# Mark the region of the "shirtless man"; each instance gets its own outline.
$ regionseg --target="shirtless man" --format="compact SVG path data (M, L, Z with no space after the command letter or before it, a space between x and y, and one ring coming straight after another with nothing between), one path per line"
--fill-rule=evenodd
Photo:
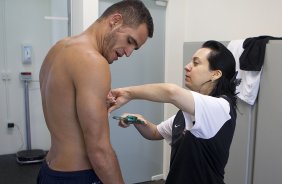
M111 77L109 65L120 57L124 56L129 57L133 51L138 49L146 42L147 38L153 36L153 20L148 10L140 0L125 0L114 4L105 11L100 18L96 21L85 31L81 35L66 38L58 42L51 48L42 65L40 73L40 84L43 108L45 118L51 137L51 147L41 168L38 177L37 183L43 184L48 183L55 183L62 180L66 183L89 183L119 184L124 183L121 173L117 158L110 142L108 118L108 113L107 96L111 88Z

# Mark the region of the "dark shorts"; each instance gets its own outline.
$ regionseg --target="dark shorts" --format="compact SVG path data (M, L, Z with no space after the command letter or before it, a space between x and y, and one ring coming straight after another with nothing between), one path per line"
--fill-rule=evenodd
M40 169L37 179L37 184L102 184L102 183L97 176L93 170L89 170L75 171L68 172L56 171L49 168L47 163L45 162L44 161Z

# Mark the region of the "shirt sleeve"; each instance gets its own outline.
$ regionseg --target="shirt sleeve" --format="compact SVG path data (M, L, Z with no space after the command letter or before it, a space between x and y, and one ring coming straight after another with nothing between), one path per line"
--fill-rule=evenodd
M195 106L195 124L190 131L194 135L199 138L209 139L210 138L214 137L223 125L230 119L231 119L230 112L230 106L229 102L225 99L224 98L220 98L204 95L201 94L196 92L192 92L193 98L194 96Z
M176 115L173 116L157 125L157 129L158 131L163 137L170 146L172 139L172 127L174 119Z

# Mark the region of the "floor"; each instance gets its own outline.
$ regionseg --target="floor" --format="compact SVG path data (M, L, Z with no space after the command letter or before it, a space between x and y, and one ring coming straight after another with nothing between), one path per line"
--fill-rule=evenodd
M165 184L165 181L163 180L159 180L157 181L150 181L139 183L137 184Z
M16 162L16 156L14 154L10 155L0 156L0 183L3 184L35 184L36 182L36 177L38 173L41 164L20 165Z
M165 181L163 180L159 180L157 181L151 181L139 183L137 184L165 184Z
M16 162L16 157L13 153L9 155L1 155L0 158L0 184L36 184L36 179L39 169L41 165L40 163L35 164L21 165ZM139 183L137 184L162 184L166 183L162 180L158 180L160 181L151 181Z

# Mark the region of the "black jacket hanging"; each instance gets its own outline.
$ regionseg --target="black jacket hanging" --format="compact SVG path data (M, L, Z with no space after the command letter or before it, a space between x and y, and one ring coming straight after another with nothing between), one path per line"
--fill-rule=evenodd
M251 37L246 39L243 44L244 51L240 57L240 68L241 70L252 71L260 71L263 65L265 56L265 52L266 44L267 44L269 40L281 40L282 38L282 37L263 36L260 36L256 37Z

